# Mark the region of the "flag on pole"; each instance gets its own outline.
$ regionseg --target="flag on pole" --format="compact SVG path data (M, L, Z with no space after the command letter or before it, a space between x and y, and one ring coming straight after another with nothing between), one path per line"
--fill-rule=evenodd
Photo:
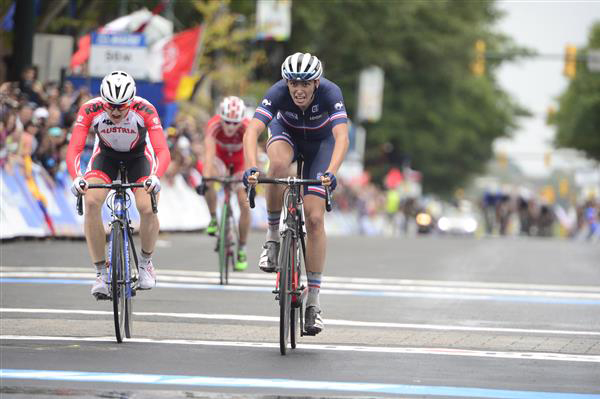
M73 54L71 60L70 65L71 71L80 66L88 60L90 55L91 39L91 34L87 34L81 37L78 41L78 50Z
M187 76L192 70L201 34L201 26L187 30L175 35L166 43L162 49L162 76L164 84L164 102L174 101L177 97L177 93L180 82L184 76ZM187 88L182 88L182 93L188 91L191 84L193 89L193 79L187 79L182 80Z

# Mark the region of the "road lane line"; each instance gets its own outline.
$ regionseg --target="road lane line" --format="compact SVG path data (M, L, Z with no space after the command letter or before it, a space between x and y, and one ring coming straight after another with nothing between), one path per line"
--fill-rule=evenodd
M489 398L530 399L544 398L549 399L599 399L600 395L594 394L559 392L523 391L498 389L444 386L437 386L356 382L325 381L264 378L219 377L201 376L121 373L45 370L0 369L0 376L5 384L8 379L27 380L60 381L83 382L101 382L156 385L174 385L212 387L264 389L357 392L403 395L448 396Z
M424 292L440 294L449 293L449 294L486 295L523 296L559 298L568 298L600 300L600 293L547 291L542 290L510 289L472 288L439 286L435 287L413 286L398 286L387 284L373 284L339 283L331 282L326 285L328 289L353 290L372 290L386 292ZM69 273L47 272L0 272L0 278L54 278L58 279L89 278L96 278L94 273ZM204 277L174 276L162 273L158 275L159 282L180 283L216 284L220 281L218 277ZM230 278L230 284L273 287L274 279L250 279Z
M548 304L573 305L600 305L600 299L588 298L555 297L527 295L506 295L450 293L436 293L435 289L430 292L405 292L370 290L357 290L324 288L319 292L326 295L337 295L371 297L389 297L466 300L491 301ZM159 275L157 284L158 288L169 288L224 291L261 292L271 293L272 286L249 286L231 285L180 283L161 282ZM0 284L50 284L73 285L91 285L93 280L26 278L0 278Z
M332 319L327 318L327 325L354 327L385 328L449 331L481 332L556 335L600 336L600 332L592 331L570 330L558 330L511 328L483 327L404 323L382 322L372 322ZM260 322L279 323L279 317L270 316L219 314L189 313L143 312L138 312L134 311L133 314L138 317L180 318L189 319L240 321ZM28 308L0 308L0 313L44 314L101 315L112 316L114 312L108 311L73 309L50 309Z
M514 283L490 282L457 281L431 280L369 278L359 277L324 276L322 281L329 282L351 283L371 285L390 285L394 286L407 285L442 287L506 289L525 290L558 291L594 292L600 293L600 286L572 285L534 284ZM94 277L92 268L70 267L34 266L0 266L0 272L64 272L68 273L77 272L85 273L86 275ZM177 270L161 268L158 272L160 276L164 275L215 278L220 277L218 272L186 270ZM251 273L243 272L232 278L243 280L261 280L274 281L274 275L262 273Z
M449 348L402 347L317 344L298 344L297 348L309 350L322 351L354 352L369 353L398 354L431 355L494 358L524 360L573 362L600 363L600 355L586 355L543 352L511 352L474 350ZM229 347L262 348L279 348L279 343L257 342L214 341L200 340L170 339L133 338L125 340L129 342L151 344L184 345ZM115 342L115 337L79 337L57 336L34 336L0 335L0 340L35 341L64 341L87 342Z

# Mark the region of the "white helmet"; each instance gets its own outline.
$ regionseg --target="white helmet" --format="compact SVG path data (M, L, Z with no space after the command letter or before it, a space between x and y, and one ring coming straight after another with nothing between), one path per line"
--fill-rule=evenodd
M100 94L103 100L111 104L120 105L130 102L136 94L136 87L134 79L128 73L121 71L113 71L103 78L100 88Z
M321 76L323 71L321 61L315 56L313 56L309 53L302 53L298 52L286 58L281 67L281 73L284 80L309 81L319 79Z
M226 122L239 123L244 119L246 109L245 104L241 98L234 96L228 96L222 100L219 109L220 118Z

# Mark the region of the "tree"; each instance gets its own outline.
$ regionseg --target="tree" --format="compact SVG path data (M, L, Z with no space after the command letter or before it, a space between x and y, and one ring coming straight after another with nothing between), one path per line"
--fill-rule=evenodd
M246 18L241 14L230 11L230 0L223 0L219 2L207 0L195 0L193 4L202 17L203 23L202 44L198 60L198 69L202 75L210 76L215 83L220 95L245 94L252 73L260 63L264 62L265 56L262 51L252 49L248 42L256 36L255 27L245 27Z
M496 138L508 135L514 127L515 116L526 113L496 83L493 72L503 61L526 53L524 49L517 47L509 38L491 31L493 23L501 16L493 1L470 2L468 8L460 1L376 1L333 0L326 2L308 0L293 3L293 25L289 51L311 51L323 59L326 77L331 78L342 87L351 117L356 112L357 78L361 69L370 65L379 65L385 72L383 115L379 122L367 125L367 166L374 178L381 178L390 166L410 165L422 171L426 190L445 194L466 183L469 178L483 170L487 161L492 155L492 143ZM475 55L474 45L477 39L484 39L488 51L510 55L506 57L489 57L486 61L486 74L482 77L474 76L469 69Z
M580 51L582 55L577 64L577 75L570 81L566 91L559 97L559 107L556 113L550 118L550 122L555 124L557 128L557 134L555 140L557 146L572 148L583 151L588 156L600 162L600 71L590 71L586 62L582 62L592 49L600 49L600 23L595 23L590 32L588 45Z

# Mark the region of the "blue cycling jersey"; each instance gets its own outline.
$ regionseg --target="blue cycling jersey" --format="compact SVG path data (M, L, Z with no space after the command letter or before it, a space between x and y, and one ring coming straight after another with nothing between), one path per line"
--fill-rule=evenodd
M347 115L341 90L336 84L322 77L319 86L315 91L313 100L307 109L303 111L294 103L285 80L280 80L269 89L261 103L257 108L254 117L260 120L267 126L275 118L293 135L300 135L307 140L323 140L331 135L333 126L343 123L347 123Z

